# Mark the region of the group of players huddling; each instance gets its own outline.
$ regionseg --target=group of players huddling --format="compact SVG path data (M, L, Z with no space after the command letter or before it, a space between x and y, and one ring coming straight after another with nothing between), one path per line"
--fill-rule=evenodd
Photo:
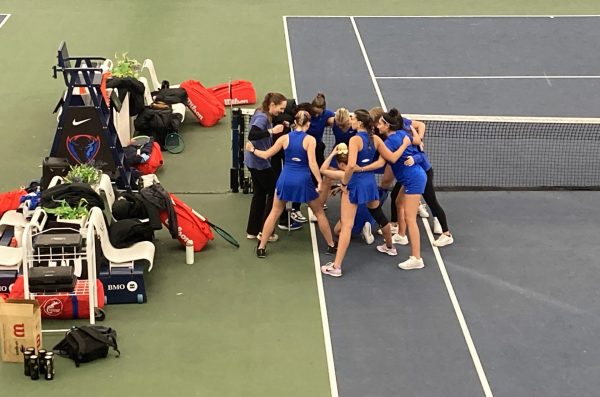
M327 254L335 254L335 259L320 268L322 273L336 277L342 276L342 264L353 233L360 233L368 244L373 243L372 225L376 224L385 242L376 247L379 252L392 256L398 255L394 244L408 245L410 241L411 254L408 259L398 264L399 268L407 270L424 268L424 263L420 253L420 237L416 216L429 217L426 207L419 202L422 196L434 216L433 232L440 235L434 243L439 248L453 243L453 237L448 228L445 213L437 200L433 184L433 169L424 151L425 123L403 117L395 107L386 112L382 108L358 109L351 113L343 107L334 112L327 109L324 95L320 93L309 103L301 103L294 110L293 120L273 126L273 120L283 114L288 104L285 96L279 93L268 93L250 120L250 129L244 158L252 178L253 194L247 229L247 239L259 239L256 251L258 258L266 258L266 243L277 241L278 237L274 232L276 224L282 229L295 230L308 220L300 211L299 203L307 203L327 244ZM340 218L333 230L339 236L336 243L324 211L328 197L338 194L341 198ZM333 150L326 154L323 138L326 127L330 127L335 139ZM391 191L391 223L384 213L381 206ZM294 203L292 213L293 222L284 222L282 215L288 202ZM378 186L376 174L382 174ZM289 133L284 133L291 126Z

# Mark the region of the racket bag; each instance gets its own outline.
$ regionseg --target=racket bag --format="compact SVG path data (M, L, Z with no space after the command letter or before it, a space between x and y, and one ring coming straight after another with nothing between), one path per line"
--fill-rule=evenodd
M181 245L185 247L188 240L193 240L195 252L199 252L205 247L209 240L213 240L214 238L211 228L207 223L195 215L191 207L190 207L173 194L170 194L174 210L176 214L178 226L178 234L177 238ZM168 227L168 211L160 211L160 218L164 225Z
M216 97L211 90L204 87L200 82L193 80L188 80L181 83L180 87L184 89L188 95L187 106L196 117L201 125L208 127L215 125L225 114L224 102Z
M162 166L164 161L160 145L156 142L152 142L152 150L149 158L146 162L135 165L135 168L140 171L144 175L151 174L155 174L158 169Z
M252 82L244 80L236 80L229 83L223 83L209 88L218 99L227 106L232 105L239 105L252 104L256 103L256 93Z
M83 281L78 281L74 291L72 292L59 292L49 295L38 294L34 297L40 305L42 318L57 319L82 319L89 318L89 297L88 290ZM24 299L24 287L23 276L19 276L15 282L9 294L9 298L14 299ZM96 280L97 284L97 300L99 309L104 307L104 288L101 280Z

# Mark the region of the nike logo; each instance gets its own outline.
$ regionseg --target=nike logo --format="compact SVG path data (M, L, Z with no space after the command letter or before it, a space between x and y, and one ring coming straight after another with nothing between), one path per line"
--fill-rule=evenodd
M83 120L79 121L76 121L74 118L72 122L73 126L77 126L82 124L92 119L90 118Z

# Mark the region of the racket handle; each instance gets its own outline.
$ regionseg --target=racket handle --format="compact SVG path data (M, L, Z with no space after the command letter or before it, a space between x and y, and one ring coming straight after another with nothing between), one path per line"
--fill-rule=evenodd
M203 221L206 221L206 218L196 211L197 210L192 209L192 210L194 214L195 215Z

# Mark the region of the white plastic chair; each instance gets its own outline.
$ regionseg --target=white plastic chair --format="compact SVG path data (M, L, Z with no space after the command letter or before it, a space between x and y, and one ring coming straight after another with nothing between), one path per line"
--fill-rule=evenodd
M105 199L106 197L106 202L111 213L112 213L112 207L116 199L114 191L110 177L106 174L102 173L98 185L98 194L104 193Z
M145 95L145 100L149 106L153 101L152 97L150 92L155 91L159 91L161 87L161 84L157 76L154 65L152 60L146 58L142 64L141 71L148 70L153 86L153 90L150 90L147 78L143 77L137 78L146 86ZM171 105L173 113L181 114L182 118L182 123L185 119L186 108L185 104L179 103ZM170 85L170 88L179 88L179 84L175 85Z
M135 260L145 260L149 262L149 267L148 271L152 271L155 248L154 244L148 241L144 241L133 244L131 247L123 248L115 248L110 241L106 223L103 216L103 212L96 206L90 210L88 227L93 227L99 237L102 251L105 257L109 262L110 268L117 267L126 267L133 268Z

